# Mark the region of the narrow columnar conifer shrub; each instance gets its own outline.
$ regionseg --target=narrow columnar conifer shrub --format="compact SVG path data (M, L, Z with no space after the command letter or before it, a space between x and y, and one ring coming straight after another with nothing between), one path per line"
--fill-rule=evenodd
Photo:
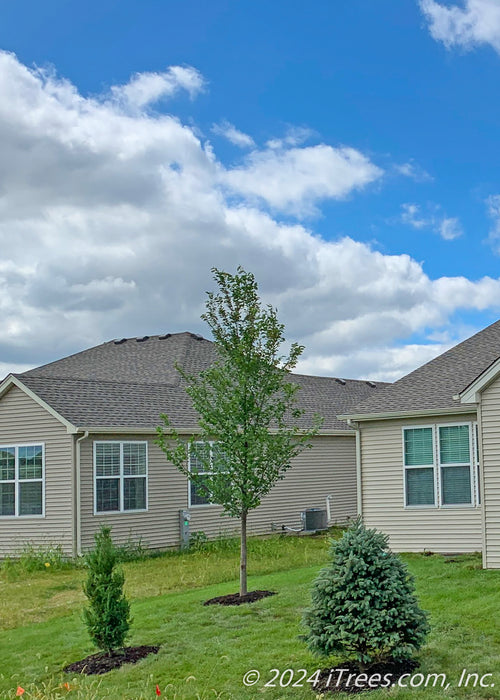
M118 560L118 552L112 541L111 534L111 528L107 526L101 526L100 531L95 534L95 548L86 555L86 565L88 569L88 575L83 587L84 592L90 603L84 611L84 620L91 639L97 647L108 653L123 646L125 640L128 634L131 621L130 616L130 605L123 592L124 578L123 570L116 568Z
M312 652L322 656L341 655L347 660L356 660L363 667L382 661L402 661L411 657L423 644L429 629L426 614L420 608L414 593L414 582L403 561L388 549L388 536L366 527L358 519L331 548L332 563L322 570L313 584L311 607L305 612L303 621L307 630L304 639Z

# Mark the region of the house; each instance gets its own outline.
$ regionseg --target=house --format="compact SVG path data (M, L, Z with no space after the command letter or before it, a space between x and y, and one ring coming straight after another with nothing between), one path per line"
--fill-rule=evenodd
M119 544L139 537L149 547L161 549L179 545L179 511L189 508L191 531L203 531L209 536L238 529L238 522L221 516L221 507L210 504L166 458L154 442L160 413L166 412L179 432L188 436L198 432L197 419L175 364L193 374L210 365L214 357L214 344L191 332L111 341L21 374L9 375L0 386L0 557L18 551L28 541L40 546L59 543L67 555L77 554L92 546L94 533L104 521L112 526L114 538ZM314 413L324 416L324 424L312 447L294 460L291 469L249 517L249 532L265 533L275 529L301 527L300 512L307 508L324 506L330 494L332 521L342 521L356 515L356 432L337 416L361 401L378 393L383 385L363 381L293 375L290 380L300 385L299 400L304 411L303 426L310 425Z
M445 553L482 551L484 567L500 569L500 320L389 386L365 399L350 411L338 415L357 430L358 456L358 509L367 525L389 533L391 547L397 551L430 551Z

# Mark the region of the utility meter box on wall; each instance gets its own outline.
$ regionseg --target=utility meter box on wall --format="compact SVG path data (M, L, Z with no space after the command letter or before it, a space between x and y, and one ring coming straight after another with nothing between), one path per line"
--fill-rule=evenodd
M190 526L190 514L189 510L183 509L179 511L180 540L180 549L185 550L189 548Z

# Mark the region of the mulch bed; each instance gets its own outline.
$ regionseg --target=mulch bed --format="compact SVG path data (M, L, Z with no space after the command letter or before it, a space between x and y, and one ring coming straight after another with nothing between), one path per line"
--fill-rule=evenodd
M66 673L81 673L87 675L100 675L106 673L127 663L134 664L152 653L156 654L159 650L159 646L143 646L133 647L125 647L116 650L108 654L103 652L88 656L84 659L70 664L63 669Z
M412 674L419 665L414 659L400 662L393 662L378 663L362 670L357 662L348 662L339 664L334 668L323 669L314 688L315 693L338 693L357 694L381 688L388 688L397 682L400 677L405 674ZM406 684L410 679L405 679ZM389 679L384 678L389 675ZM345 669L341 674L341 670Z
M251 603L276 594L276 592L264 590L258 590L249 592L243 596L240 596L239 593L226 595L215 597L204 602L203 605L239 605L247 603Z

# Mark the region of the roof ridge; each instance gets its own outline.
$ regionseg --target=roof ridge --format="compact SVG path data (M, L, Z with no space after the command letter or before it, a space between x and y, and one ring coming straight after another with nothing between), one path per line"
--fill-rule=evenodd
M149 335L139 336L134 336L118 338L114 338L109 340L102 344L112 343L116 343L116 341L133 341L135 340L139 342L147 342L147 340L157 339L168 339L169 337L178 336L184 335L193 337L197 337L202 340L209 342L214 342L209 339L202 336L191 331L184 331L161 333ZM146 340L143 341L144 337Z
M190 345L188 341L188 337L192 339L195 335L189 332L186 332L186 337L184 340L184 348L182 354L183 364L185 364L186 359L189 353L189 349ZM176 369L176 380L172 386L176 388L180 387L181 379L181 375L177 369L177 365L180 365L181 359L174 362L174 369Z
M44 370L61 362L66 361L99 349L112 344L118 344L119 338L114 338L92 346L79 351L38 366L21 373L11 373L17 376L36 376L32 374L38 370L44 369ZM168 335L171 337L178 336L185 336L186 343L189 337L193 338L198 337L206 342L213 343L208 339L203 337L190 331L181 331L176 333L166 334L159 334L148 336L134 336L120 340L131 341L139 339L147 337L148 340L159 339L163 336Z
M382 385L393 384L390 382L380 381L376 380L364 379L354 379L334 376L326 375L312 375L300 373L291 372L290 375L298 377L304 377L316 379L326 379L334 381L339 380L346 382L353 382L366 383L370 382L379 385L384 384Z

